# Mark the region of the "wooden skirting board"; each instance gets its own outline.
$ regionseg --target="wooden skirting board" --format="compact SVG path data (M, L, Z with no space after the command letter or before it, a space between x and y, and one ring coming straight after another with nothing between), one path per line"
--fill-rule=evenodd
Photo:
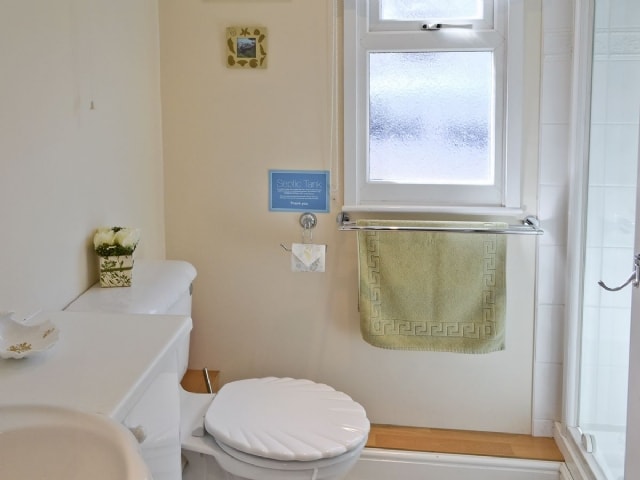
M476 455L552 461L564 461L562 455L553 439L545 437L534 437L530 435L439 429L385 425L377 425L373 424L370 431L367 447L427 452Z
M564 461L562 455L553 439L545 437L534 437L530 435L424 428L372 424L367 447L372 448L426 452L476 455L551 461ZM207 393L203 372L199 370L188 370L181 383L185 390L197 393ZM217 391L219 387L219 372L211 370L209 376L213 391Z

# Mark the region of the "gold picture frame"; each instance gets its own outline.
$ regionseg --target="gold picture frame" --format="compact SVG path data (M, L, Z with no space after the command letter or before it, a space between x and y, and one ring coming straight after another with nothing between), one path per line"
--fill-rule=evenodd
M226 29L227 41L227 56L226 63L228 68L247 68L251 69L266 68L267 64L267 28L259 26L233 26Z

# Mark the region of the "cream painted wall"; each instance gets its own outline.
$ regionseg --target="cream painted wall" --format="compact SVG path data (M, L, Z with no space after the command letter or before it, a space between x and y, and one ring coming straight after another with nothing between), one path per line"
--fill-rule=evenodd
M161 258L165 255L162 157L159 76L158 6L156 0L57 0L4 0L0 5L0 87L2 98L0 113L0 217L2 226L0 256L0 310L14 310L25 313L40 309L60 309L97 279L96 258L90 245L94 228L103 225L128 225L143 228L143 238L137 253L138 257Z
M268 212L268 169L331 169L334 177L339 177L341 165L331 157L331 0L160 0L161 73L168 257L190 260L200 272L195 284L191 368L220 369L223 382L248 377L273 375L311 378L344 390L365 406L372 421L382 423L526 433L531 431L532 372L536 241L530 237L512 237L509 241L507 351L481 356L391 351L370 347L360 338L357 308L357 274L355 234L336 231L335 218L341 206L341 188L337 189L330 214L320 214L313 240L328 245L327 271L323 274L291 274L288 256L278 244L300 241L299 214ZM528 40L526 135L523 150L525 161L525 203L534 208L536 204L541 1L526 1ZM225 68L225 26L257 23L269 28L269 68L254 72Z

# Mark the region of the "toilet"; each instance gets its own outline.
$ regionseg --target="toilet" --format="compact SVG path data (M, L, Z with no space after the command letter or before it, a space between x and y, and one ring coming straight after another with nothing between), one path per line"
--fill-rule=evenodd
M66 307L67 311L118 313L135 314L171 314L191 316L192 294L192 283L196 276L196 269L189 262L174 260L140 260L136 259L133 274L132 287L101 288L99 282L95 284ZM184 344L179 346L178 353L178 374L181 379L188 367L189 345L187 338Z
M217 394L198 394L181 391L181 440L183 455L188 463L183 475L183 480L336 480L344 477L358 459L367 441L370 425L363 407L348 396L327 385L303 379L268 377L233 381L224 385ZM131 288L105 288L95 285L68 306L65 310L123 313L191 315L192 283L196 276L196 269L189 262L166 260L157 261L136 260ZM179 350L179 376L183 376L187 369L189 348L188 341Z

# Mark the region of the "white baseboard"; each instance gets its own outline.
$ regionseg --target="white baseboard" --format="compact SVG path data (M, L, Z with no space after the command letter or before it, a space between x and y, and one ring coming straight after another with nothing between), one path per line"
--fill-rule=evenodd
M465 480L472 478L476 480L564 480L560 473L564 464L559 462L464 455L442 454L374 449L366 448L354 468L344 480L386 480L392 478L400 478L404 480Z
M413 480L549 480L573 480L566 470L564 463L558 462L464 455L441 454L365 448L356 464L343 480L388 480L392 479ZM199 453L184 451L189 463L183 475L183 480L225 480L226 476L213 457Z
M550 420L534 420L532 423L532 435L535 437L553 437L554 421Z

